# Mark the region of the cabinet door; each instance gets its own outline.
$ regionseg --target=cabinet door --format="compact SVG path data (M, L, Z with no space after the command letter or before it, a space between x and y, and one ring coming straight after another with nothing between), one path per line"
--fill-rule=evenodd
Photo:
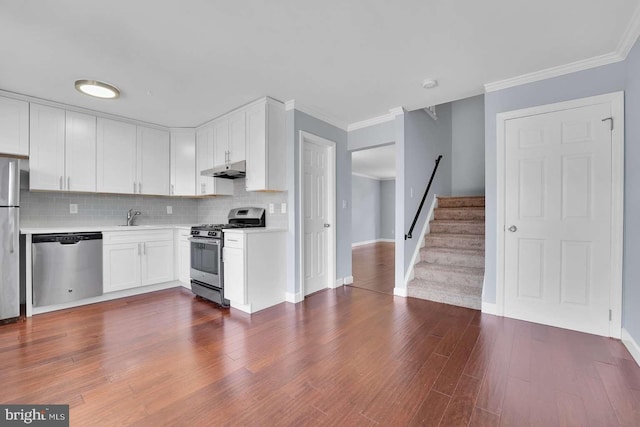
M64 168L65 152L65 110L35 104L31 104L30 125L31 142L30 165L30 190L65 190Z
M138 136L137 140L138 148L138 156L137 169L138 181L137 192L141 194L156 195L168 195L170 188L170 139L169 132L155 129L138 126Z
M171 195L192 196L196 194L196 176L195 172L196 164L196 145L194 132L180 132L171 133Z
M174 251L174 244L172 240L167 241L154 241L141 243L142 247L142 286L166 282L173 280Z
M206 127L197 132L196 137L196 153L197 163L196 168L197 182L196 195L202 195L211 194L213 191L213 177L205 177L200 174L203 170L209 169L213 167L213 127Z
M245 274L244 249L223 247L224 263L224 297L238 304L247 304L247 298Z
M66 116L65 159L66 190L71 191L92 192L96 192L96 117L89 115L67 111Z
M16 100L8 98L0 97L0 154L16 155L21 156L29 156L29 102Z
M214 139L213 162L215 166L224 165L228 163L229 137L229 121L225 118L215 122L213 126Z
M263 190L267 188L266 175L267 169L266 146L266 103L253 106L246 111L246 187L247 191L252 191Z
M190 250L191 246L187 235L180 235L178 245L178 280L184 284L190 284Z
M117 244L103 245L103 287L105 293L137 287L141 285L141 243L124 243Z
M246 160L245 151L246 124L245 111L241 111L233 114L229 117L229 156L230 162L236 162Z
M97 118L97 191L107 193L118 193L129 194L137 192L136 159L136 126L127 123L101 118Z

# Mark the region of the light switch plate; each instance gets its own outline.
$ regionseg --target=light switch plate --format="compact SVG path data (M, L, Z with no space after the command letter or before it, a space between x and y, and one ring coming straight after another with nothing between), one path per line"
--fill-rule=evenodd
M285 214L287 211L287 204L285 203L281 203L281 213Z
M347 200L343 200L342 203L342 208L345 209L348 207L348 203Z
M274 204L273 203L269 203L269 212L270 214L274 214L275 212Z
M166 209L168 215L171 215L172 213L172 206L167 206Z
M78 205L76 204L69 204L70 214L77 214L78 212Z

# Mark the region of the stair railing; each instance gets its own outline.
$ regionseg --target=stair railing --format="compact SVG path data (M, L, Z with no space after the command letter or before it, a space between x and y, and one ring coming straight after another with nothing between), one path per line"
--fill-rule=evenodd
M405 234L405 240L412 238L412 233L419 217L424 204L428 194L431 186L438 167L439 163L443 156L439 155L435 161L435 165L433 170L428 184L415 216L413 220L412 224L407 234Z

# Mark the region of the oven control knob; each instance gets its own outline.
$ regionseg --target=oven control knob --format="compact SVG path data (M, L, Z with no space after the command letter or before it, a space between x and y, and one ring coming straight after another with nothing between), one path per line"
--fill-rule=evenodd
M208 234L210 236L215 236L215 232L213 231L209 231Z

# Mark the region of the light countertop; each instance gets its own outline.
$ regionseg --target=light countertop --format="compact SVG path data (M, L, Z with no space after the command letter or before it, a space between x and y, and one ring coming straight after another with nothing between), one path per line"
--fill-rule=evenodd
M280 232L286 232L288 229L280 228L256 227L251 228L247 228L225 229L224 232L226 234L253 234L257 233Z
M189 224L159 224L157 225L139 225L135 226L101 225L72 226L50 227L25 227L20 229L21 234L40 234L63 233L88 232L137 231L167 229L190 229L191 225Z

